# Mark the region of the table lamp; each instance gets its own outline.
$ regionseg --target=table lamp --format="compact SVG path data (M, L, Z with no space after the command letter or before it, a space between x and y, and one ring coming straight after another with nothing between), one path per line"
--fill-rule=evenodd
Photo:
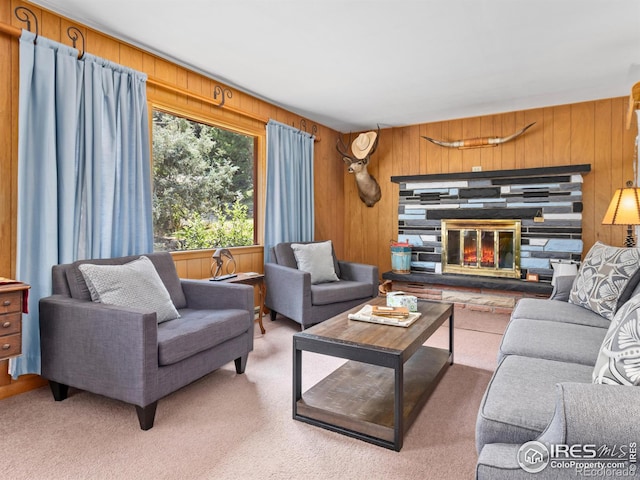
M635 247L635 239L632 227L634 225L640 225L640 189L633 186L632 182L628 180L626 188L617 189L612 199L605 215L602 221L602 225L627 225L627 235L625 241L625 247Z

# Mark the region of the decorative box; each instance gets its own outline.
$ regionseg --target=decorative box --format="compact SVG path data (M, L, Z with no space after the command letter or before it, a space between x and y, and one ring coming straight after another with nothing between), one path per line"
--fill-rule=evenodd
M417 296L407 295L404 292L398 291L394 292L388 292L386 298L386 302L387 306L392 306L394 307L403 306L408 308L410 312L417 312Z

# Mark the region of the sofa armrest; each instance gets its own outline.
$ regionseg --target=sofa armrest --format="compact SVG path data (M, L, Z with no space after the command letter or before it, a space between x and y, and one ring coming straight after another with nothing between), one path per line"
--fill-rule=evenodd
M273 263L268 263L264 264L266 287L266 294L265 305L269 308L287 317L299 319L303 318L305 311L308 312L311 308L311 277L310 273Z
M207 280L181 280L181 285L187 301L187 308L202 310L207 309L241 309L249 311L253 319L254 305L253 287L248 285L229 283L214 282Z
M640 429L640 417L630 413L630 409L635 408L640 402L640 389L636 387L592 384L586 383L557 383L556 407L554 415L548 427L536 440L546 445L595 445L597 449L602 446L615 447L627 446L632 442L637 442ZM476 480L542 480L577 479L575 468L555 468L548 466L542 471L535 474L526 473L517 463L517 456L520 444L485 444L479 456L476 474Z
M372 286L372 296L374 297L378 296L378 287L379 283L378 268L379 267L371 265L351 262L339 261L339 263L341 274L341 279L366 283L370 283Z
M623 444L638 440L638 432L640 432L640 416L630 414L629 407L640 405L640 388L627 386L606 385L583 383L562 383L557 385L556 406L554 415L548 427L539 437L538 441L559 444Z
M377 267L372 265L358 263L352 262L340 261L338 262L341 273L341 279L346 280L365 282L369 282L374 278L377 283Z
M53 381L96 393L144 407L156 400L156 382L158 365L157 326L157 313L74 299L60 294L40 299L39 305L42 364L42 376Z

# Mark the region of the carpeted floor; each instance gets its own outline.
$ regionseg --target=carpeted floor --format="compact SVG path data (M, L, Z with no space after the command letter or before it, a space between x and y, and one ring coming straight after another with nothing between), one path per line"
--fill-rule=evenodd
M271 323L265 316L266 335L261 335L256 327L255 349L250 356L245 375L236 375L231 364L182 389L159 402L154 428L146 432L140 431L133 406L84 392L71 390L69 399L55 403L47 387L0 401L0 437L2 441L2 478L15 479L315 479L470 479L474 476L476 456L474 434L477 409L495 364L496 353L508 316L456 311L455 334L456 364L449 368L406 436L403 449L395 452L297 421L292 420L291 365L291 336L299 330L298 325L283 318ZM308 388L342 363L341 360L305 352L303 356L303 389ZM449 333L443 326L428 342L432 345L446 347Z

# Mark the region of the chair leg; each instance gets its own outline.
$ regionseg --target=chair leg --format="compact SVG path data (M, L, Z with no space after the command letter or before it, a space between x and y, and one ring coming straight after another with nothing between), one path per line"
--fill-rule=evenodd
M271 309L270 310L270 317L271 321L275 321L276 319L277 312L275 310Z
M135 406L140 426L141 429L145 431L150 429L153 427L157 405L158 401L156 401L144 407Z
M247 361L248 359L248 354L244 355L234 360L237 374L243 374L245 370Z
M49 381L49 385L53 395L55 401L61 401L67 399L69 386L64 384L59 383L54 381Z

